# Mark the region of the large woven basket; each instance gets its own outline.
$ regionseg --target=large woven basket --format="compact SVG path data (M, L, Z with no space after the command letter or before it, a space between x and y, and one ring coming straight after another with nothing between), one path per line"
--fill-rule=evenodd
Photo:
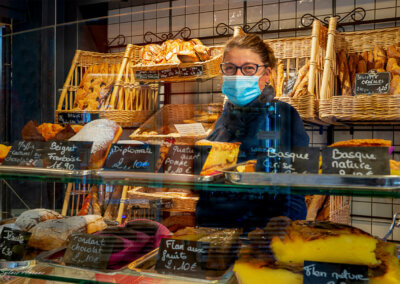
M134 72L146 71L150 71L155 74L159 74L164 70L174 69L179 68L177 69L181 70L185 68L200 67L202 68L202 75L186 76L176 75L163 78L155 79L140 79L140 81L149 82L155 82L159 81L168 82L177 82L199 80L206 80L220 75L220 65L222 62L222 53L223 47L219 46L211 47L211 59L203 62L188 63L172 64L163 64L145 65L139 62L131 67ZM156 75L159 77L161 75Z
M56 121L58 121L58 114L63 113L99 113L100 117L111 119L115 121L124 127L132 126L137 127L153 114L157 108L158 90L158 85L154 84L150 86L141 86L135 80L134 74L130 68L134 63L139 61L139 52L141 47L130 44L128 44L125 52L117 53L102 53L77 50L74 57L59 100L56 115ZM104 105L98 110L87 111L74 109L74 102L76 93L78 90L83 77L87 69L93 65L104 64L102 63L115 64L120 64L120 68L117 73L109 76L116 76L113 85L112 94L108 97L106 106Z
M320 88L322 82L323 66L323 60L325 57L327 42L327 35L328 31L317 19L313 24L312 35L304 37L265 40L265 42L269 44L274 51L275 57L283 61L286 71L287 79L289 76L289 72L295 70L296 74L300 67L300 62L308 60L310 61L310 69L308 77L309 78L307 94L296 98L284 96L282 97L277 97L277 99L288 103L294 107L299 113L302 119L308 121L316 123L322 123L318 119L318 112Z
M371 123L385 121L396 121L400 120L400 95L384 95L380 94L348 96L337 96L336 53L342 49L349 53L356 53L366 51L372 51L377 44L385 49L389 46L400 42L400 28L393 28L352 32L336 32L336 18L331 18L330 21L328 41L328 50L324 65L324 71L319 113L322 120L332 123L363 121Z
M141 126L130 135L130 139L155 143L158 143L170 138L175 140L177 142L192 144L197 141L206 138L214 128L215 122L208 128L205 127L206 135L191 135L169 134L143 134L144 132L148 133L154 131L159 133L166 126L176 124L184 124L186 119L187 120L193 119L195 115L195 110L200 109L206 109L209 107L216 107L222 109L222 104L201 105L203 104L196 105L192 104L170 104L166 105L158 111Z

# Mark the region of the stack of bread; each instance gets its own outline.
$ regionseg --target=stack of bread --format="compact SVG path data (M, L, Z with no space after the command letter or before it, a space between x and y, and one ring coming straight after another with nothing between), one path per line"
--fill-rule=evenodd
M107 227L101 216L94 215L67 217L65 217L54 211L42 208L25 211L15 220L14 227L23 231L32 233L28 245L30 247L39 250L50 250L67 245L70 236L76 232L87 233L91 234L101 230Z
M86 110L91 111L100 109L103 106L108 104L116 78L121 66L120 64L114 64L102 63L104 64L93 65L87 68L78 88L75 97L73 104L73 110Z
M165 41L162 45L154 44L149 44L143 47L141 54L142 64L146 65L165 64L173 64L188 63L206 61L211 58L211 52L209 48L203 45L199 39L194 39L186 41L179 39L169 40Z
M370 283L399 283L400 275L400 263L397 257L395 244L381 241L358 229L350 226L328 222L292 221L285 217L276 217L271 219L266 228L253 231L249 233L250 243L250 248L242 251L241 257L235 264L234 270L241 283L294 283L303 283L303 269L304 261L309 261L363 265L368 266Z
M338 52L336 56L337 74L340 84L337 95L350 96L354 95L355 81L355 73L366 73L372 69L374 69L378 72L391 72L391 77L390 94L393 95L400 94L400 68L399 64L400 56L400 44L390 45L386 50L383 47L376 45L373 50L359 53L351 53L347 54L345 50Z

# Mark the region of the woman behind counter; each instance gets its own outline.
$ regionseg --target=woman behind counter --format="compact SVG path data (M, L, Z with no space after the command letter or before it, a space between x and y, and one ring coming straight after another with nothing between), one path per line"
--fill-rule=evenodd
M238 162L257 158L256 149L265 146L265 140L259 134L265 130L267 115L267 104L272 102L275 107L278 119L274 122L280 132L277 138L279 148L287 150L294 146L307 147L309 143L309 138L297 111L287 103L273 100L275 92L273 88L269 86L271 73L271 69L275 67L275 58L272 50L259 36L251 34L232 37L225 46L221 68L224 79L222 91L228 98L223 113L217 122L215 129L207 139L211 141L228 142L241 142L240 151ZM264 194L220 191L214 192L201 191L197 209L197 221L199 226L232 227L241 227L247 231L257 227L264 227L270 218L277 216L286 216L294 220L305 219L307 211L304 196L276 194Z

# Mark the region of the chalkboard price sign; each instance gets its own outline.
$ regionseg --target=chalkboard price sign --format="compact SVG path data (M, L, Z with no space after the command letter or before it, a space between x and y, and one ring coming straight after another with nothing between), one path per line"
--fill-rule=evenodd
M171 68L162 70L159 70L159 75L161 79L175 76L179 76L180 74L180 69L176 67L175 68Z
M17 141L13 143L12 147L3 162L3 166L28 166L35 167L38 163L40 159L40 154L36 152L36 149L41 147L45 142L21 141Z
M31 233L4 227L0 236L0 259L4 259L10 261L19 261L23 259L28 242L31 236Z
M211 146L184 145L172 145L167 154L162 166L160 170L165 173L174 174L190 174L199 175L211 149Z
M303 284L339 284L350 283L354 284L369 283L368 272L368 268L367 266L332 263L304 261Z
M390 174L389 155L389 151L387 147L331 147L322 151L322 172L329 174L352 175L386 175Z
M376 70L371 70L367 73L357 73L355 79L355 95L362 94L388 94L390 86L390 79L391 77L390 72L376 72Z
M192 277L198 277L202 278L205 277L205 273L202 269L207 261L209 243L183 240L166 239L162 239L158 254L155 268L157 272L164 274L170 274L187 276Z
M160 77L158 71L137 71L135 74L135 78L138 80L144 80L159 79Z
M203 67L201 66L190 66L192 67L181 68L181 76L201 76L203 73Z
M43 163L43 167L50 169L77 170L80 169L87 169L88 167L91 149L93 142L86 142L64 141L53 141L45 143L45 147L40 149L36 149L36 151L40 152Z
M58 123L65 125L66 124L80 124L82 125L94 120L99 119L100 117L99 113L58 113Z
M113 144L108 155L104 168L110 170L138 171L139 172L154 172L156 163L159 156L160 145L142 145L120 144Z
M320 152L319 148L297 147L293 147L288 151L278 151L274 148L264 148L250 149L257 152L257 160L256 171L266 172L289 173L297 173L301 174L312 173L317 174L319 165L319 156Z
M114 236L103 236L87 234L73 234L69 243L66 251L64 255L63 261L68 265L83 267L93 268L98 269L106 269L110 257L113 250L114 244L116 240Z

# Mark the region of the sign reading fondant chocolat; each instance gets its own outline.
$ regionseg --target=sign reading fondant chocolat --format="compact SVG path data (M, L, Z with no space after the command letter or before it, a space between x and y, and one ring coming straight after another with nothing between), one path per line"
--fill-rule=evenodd
M303 284L319 284L323 283L330 284L355 283L369 283L368 272L368 266L334 263L316 262L308 261L304 261L303 280Z
M208 257L208 253L209 243L183 240L166 239L162 239L157 257L157 259L155 268L157 272L164 274L170 274L187 276L192 277L204 277L205 273L203 269Z
M40 154L35 149L41 148L44 142L31 141L17 141L13 143L12 147L1 165L8 166L27 166L34 167L38 165L40 160Z
M71 238L65 253L63 260L67 265L92 268L99 269L106 269L110 257L113 250L114 244L116 240L114 236L103 236L87 234L73 234Z
M4 259L10 261L19 261L23 259L26 250L27 244L31 236L31 233L4 227L1 233L0 238L0 259Z
M293 147L288 151L278 151L274 148L252 148L251 151L257 153L257 160L256 171L266 172L285 173L297 173L301 174L312 173L317 174L319 166L319 156L320 152L319 148L297 147Z
M120 144L113 144L108 155L104 168L110 170L134 171L143 172L154 172L156 163L159 157L160 147L159 145L142 145Z
M93 142L60 141L54 141L50 142L44 143L44 147L36 150L40 152L43 163L43 167L50 169L77 170L87 169L88 168L91 149Z
M211 149L211 146L184 145L172 145L169 150L163 162L161 169L164 173L175 174L192 174L199 175Z
M58 123L63 124L80 124L82 125L94 120L99 119L100 117L98 113L58 113Z
M328 174L351 175L386 175L390 174L389 155L389 151L387 147L331 147L322 151L322 172Z
M362 94L389 94L391 73L389 72L377 72L374 70L369 71L371 72L365 73L357 73L355 76L355 95Z

